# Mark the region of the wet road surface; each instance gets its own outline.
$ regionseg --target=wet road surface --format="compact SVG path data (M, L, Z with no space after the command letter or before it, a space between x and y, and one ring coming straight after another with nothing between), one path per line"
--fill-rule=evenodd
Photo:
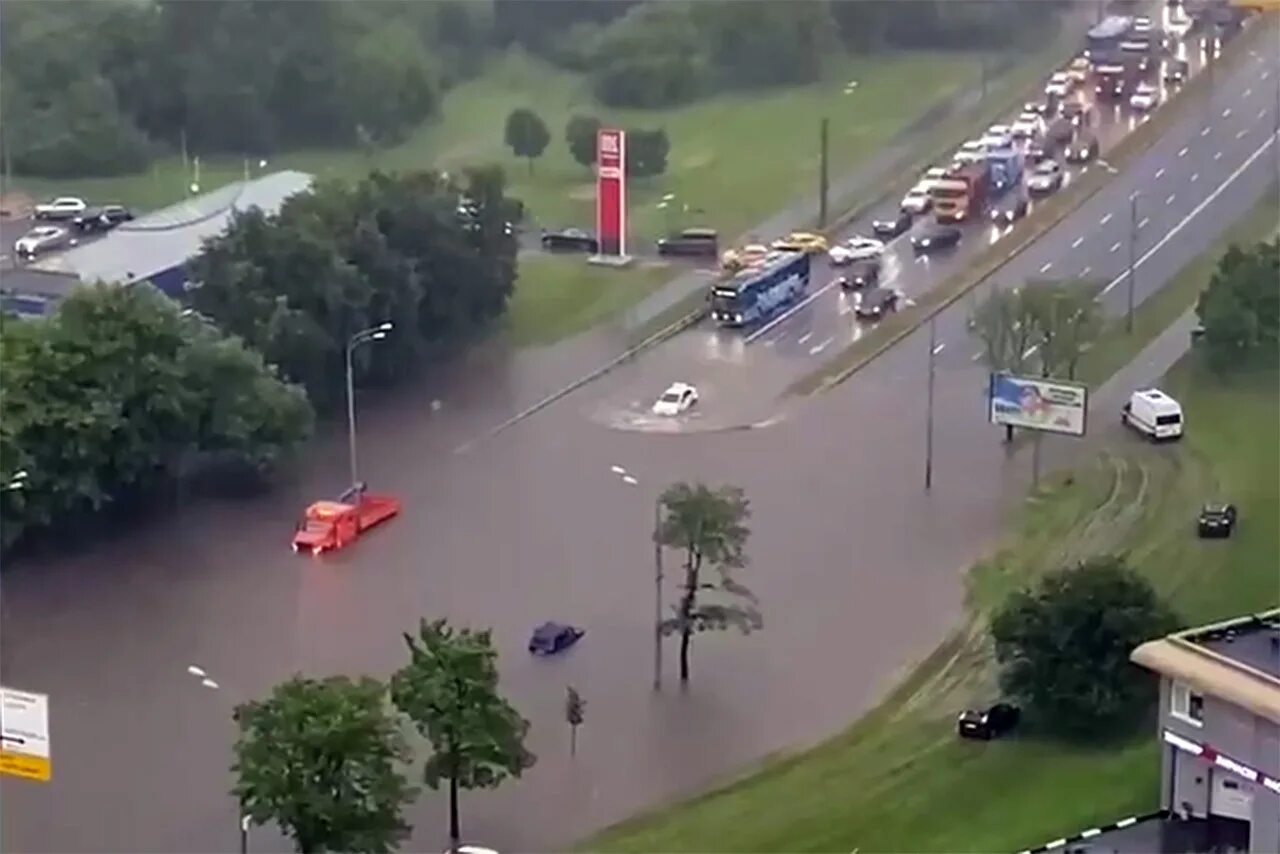
M366 479L405 498L406 515L332 560L298 559L287 548L294 515L307 499L331 492L344 476L340 451L293 486L254 502L202 503L84 554L36 562L6 576L3 604L5 682L52 694L54 782L44 788L7 780L1 786L4 848L25 851L207 850L235 845L236 810L227 797L231 704L260 694L294 671L386 674L404 660L398 633L426 615L495 628L506 690L533 724L532 746L542 760L524 782L463 800L466 836L512 851L550 848L776 750L830 733L875 701L909 659L925 655L949 627L961 602L960 572L998 535L1004 508L1027 484L1027 460L1007 458L983 411L984 371L968 357L963 305L938 319L945 371L939 383L936 480L931 496L920 490L926 346L917 334L842 386L769 430L668 439L602 427L584 414L613 388L590 386L465 454L452 453L470 431L471 405L515 394L500 357L471 366L470 382L424 390L422 419L374 407L361 417ZM751 638L703 636L696 642L690 693L650 691L652 580L648 534L654 498L678 477L740 484L754 500L753 566L741 575L762 598L767 629ZM1245 72L1223 87L1221 114L1207 136L1185 121L1042 244L1063 246L1099 231L1100 211L1128 205L1125 180L1169 181L1161 226L1175 237L1145 245L1137 288L1141 296L1214 239L1221 226L1252 205L1274 171L1269 100L1245 90ZM529 629L546 618L574 621L590 630L583 644L559 661L530 660L522 649ZM571 681L591 704L577 759L570 763L560 704ZM427 795L411 810L415 848L429 850L445 838L440 799ZM1104 269L1110 245L1080 244L1071 257ZM189 663L205 667L223 688L207 691L184 672ZM251 850L283 850L284 842L266 828L254 832ZM1059 253L1036 246L1023 264L1061 263ZM1173 173L1205 190L1194 204ZM1275 74L1274 64L1249 67L1252 80ZM433 412L425 402L442 387L445 405ZM610 470L621 465L638 479L631 487Z

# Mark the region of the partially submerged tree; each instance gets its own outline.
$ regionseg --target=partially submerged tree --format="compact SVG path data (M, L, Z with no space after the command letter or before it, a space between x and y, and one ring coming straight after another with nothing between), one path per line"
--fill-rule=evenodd
M341 676L318 680L295 677L277 686L266 700L238 705L234 716L240 732L235 748L233 795L240 801L242 813L258 824L274 822L292 839L297 852L386 852L394 849L410 832L401 812L416 794L398 769L410 759L397 719L387 706L385 685L368 677L355 682Z
M509 777L519 778L537 759L523 745L530 724L499 694L496 655L489 631L455 630L444 620L421 621L417 635L404 634L411 661L391 677L391 696L396 706L412 720L420 733L430 742L433 752L423 768L424 783L434 791L447 782L449 792L449 830L453 848L460 843L459 789L494 789Z
M1138 722L1155 694L1151 675L1130 662L1129 655L1140 643L1170 633L1177 623L1146 580L1129 569L1120 557L1102 557L1047 575L1034 589L1014 592L992 620L991 627L1003 691L1027 706L1030 713L1056 735L1077 738L1093 738L1121 732Z
M576 756L577 728L584 723L586 702L571 684L566 689L565 714L566 721L569 725L571 734L570 747L571 756Z
M735 628L747 634L764 626L756 595L733 578L733 573L748 564L744 549L751 530L745 524L750 515L749 503L740 488L727 486L714 489L702 484L692 485L682 482L669 487L660 498L663 512L655 537L661 546L682 551L684 575L680 588L681 594L672 617L663 621L659 628L664 635L680 636L680 681L685 684L689 681L691 644L694 633ZM708 580L706 570L714 576Z

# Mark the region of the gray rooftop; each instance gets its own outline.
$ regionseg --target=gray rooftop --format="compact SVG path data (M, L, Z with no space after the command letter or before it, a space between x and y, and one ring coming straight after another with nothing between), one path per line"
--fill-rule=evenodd
M1207 631L1202 634L1190 636L1188 640L1217 654L1280 679L1280 614L1266 614Z
M71 274L86 282L98 280L125 283L143 280L181 265L199 253L204 242L223 233L235 214L258 208L269 214L276 213L288 198L310 188L314 178L303 172L281 171L247 182L238 182L151 213L120 226L102 240L32 263L28 268L44 272Z

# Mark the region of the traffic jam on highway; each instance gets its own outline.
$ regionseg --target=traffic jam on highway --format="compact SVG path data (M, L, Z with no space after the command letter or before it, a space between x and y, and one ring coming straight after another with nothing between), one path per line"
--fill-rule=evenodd
M1165 5L1158 23L1144 16L1109 16L1088 32L1082 52L1045 82L1041 97L959 146L948 164L929 167L896 205L861 218L835 239L799 230L770 241L757 239L724 252L708 294L710 324L680 335L645 356L650 365L629 389L609 396L598 419L622 428L666 430L725 425L734 418L751 420L762 412L758 402L742 403L745 397L775 396L824 355L858 340L879 321L961 269L982 248L1003 241L1038 202L1062 190L1090 169L1115 170L1099 155L1145 121L1216 54L1235 30L1197 23L1181 5ZM695 391L686 406L670 407L656 399L672 380ZM1129 230L1124 218L1108 217L1099 227L1126 245ZM700 230L689 238L710 241L715 233ZM736 411L712 416L707 405Z

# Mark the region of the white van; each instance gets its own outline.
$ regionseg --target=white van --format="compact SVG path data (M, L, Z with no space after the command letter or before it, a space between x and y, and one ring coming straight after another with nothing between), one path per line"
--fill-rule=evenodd
M1147 389L1133 392L1129 400L1122 408L1122 422L1154 440L1177 439L1182 436L1184 427L1182 409L1179 403L1158 389Z

